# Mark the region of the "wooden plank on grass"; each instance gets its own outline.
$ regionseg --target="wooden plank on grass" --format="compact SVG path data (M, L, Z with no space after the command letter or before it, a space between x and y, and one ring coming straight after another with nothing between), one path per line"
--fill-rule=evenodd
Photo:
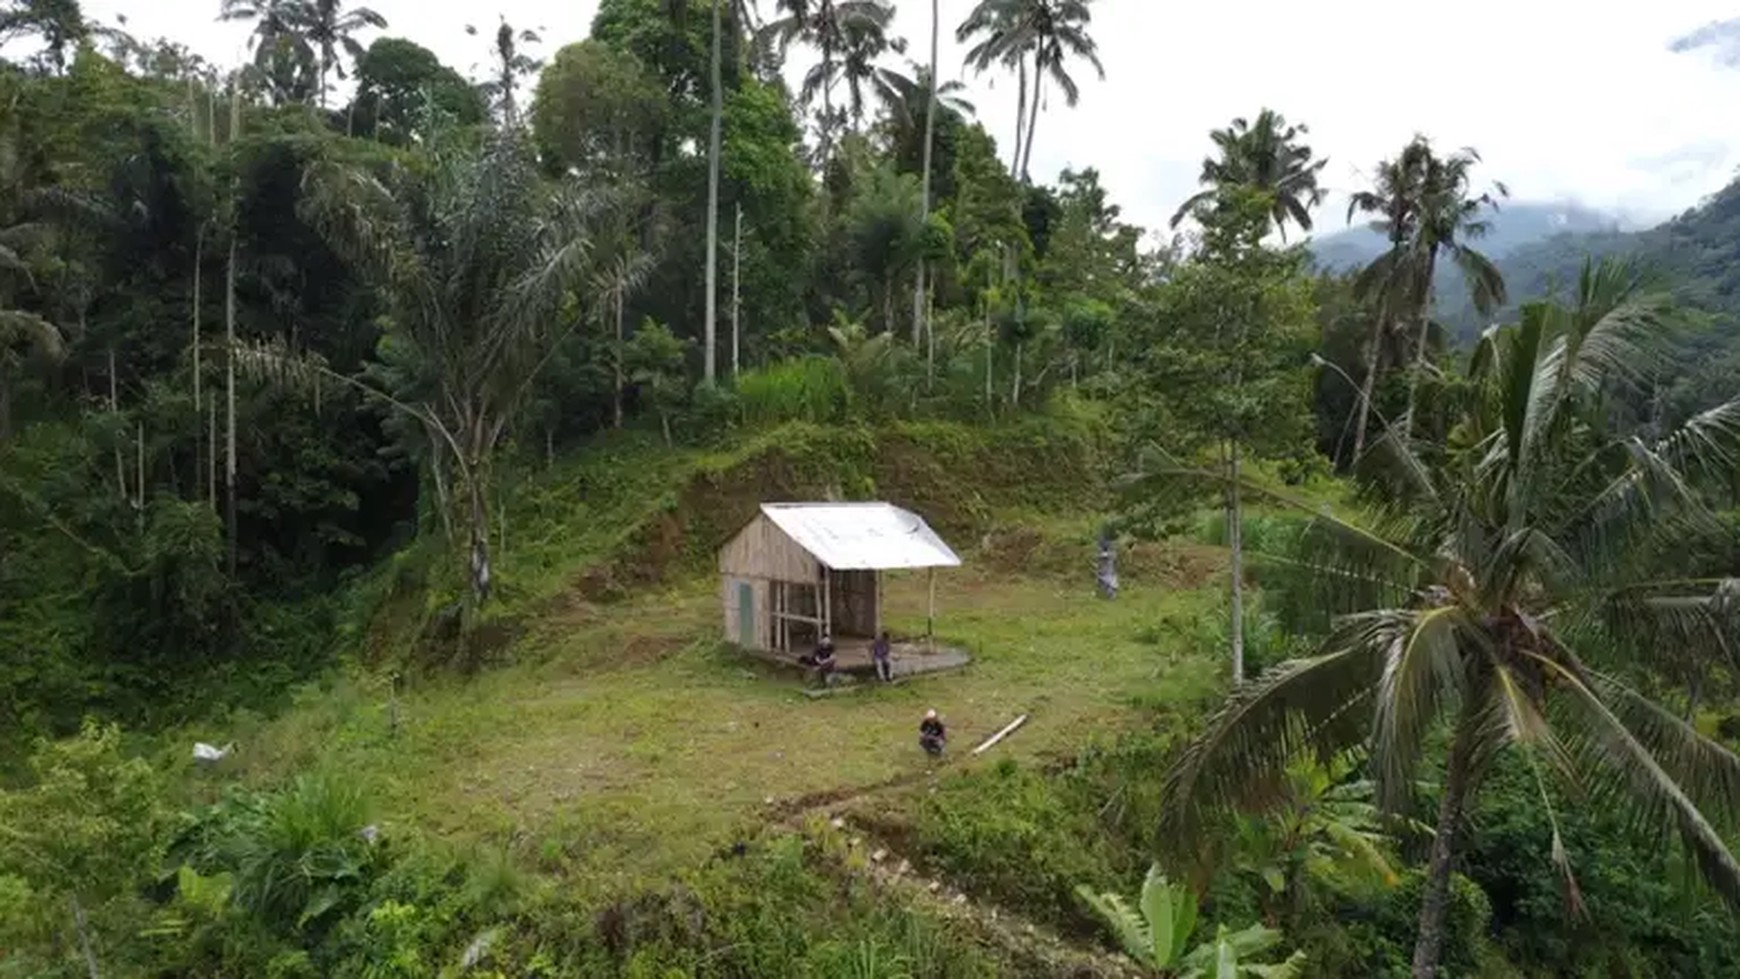
M982 753L998 743L1004 738L1022 726L1028 719L1028 714L1022 714L1016 718L1002 729L972 750L972 754L977 755Z

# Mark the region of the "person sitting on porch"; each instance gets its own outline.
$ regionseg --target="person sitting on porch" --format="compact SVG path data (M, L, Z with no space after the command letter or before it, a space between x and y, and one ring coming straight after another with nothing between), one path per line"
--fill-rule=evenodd
M891 649L891 643L889 633L884 629L873 642L871 648L871 653L874 669L878 678L884 682L892 682Z
M815 668L821 681L826 685L836 665L835 650L831 635L824 633L819 641L814 654L809 665Z

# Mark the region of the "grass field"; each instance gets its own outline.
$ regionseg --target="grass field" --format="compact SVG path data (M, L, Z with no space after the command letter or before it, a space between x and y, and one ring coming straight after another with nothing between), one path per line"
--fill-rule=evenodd
M939 635L975 656L967 670L823 698L805 697L800 677L762 667L717 642L717 585L704 577L623 603L596 605L574 599L541 620L517 645L515 665L404 691L394 734L387 681L358 672L304 696L280 718L208 736L239 741L238 774L264 783L311 767L344 770L366 783L383 826L412 828L463 843L509 847L523 863L578 886L608 889L670 874L699 860L796 800L860 790L906 776L922 776L928 763L916 745L916 724L924 708L935 706L952 726L950 769L961 767L969 747L1022 712L1032 720L985 759L1060 757L1214 690L1219 668L1203 623L1213 621L1218 597L1206 581L1189 588L1138 579L1113 603L1094 599L1087 574L1035 576L997 571L969 557L967 567L939 578ZM922 631L923 579L892 577L888 611L896 631Z

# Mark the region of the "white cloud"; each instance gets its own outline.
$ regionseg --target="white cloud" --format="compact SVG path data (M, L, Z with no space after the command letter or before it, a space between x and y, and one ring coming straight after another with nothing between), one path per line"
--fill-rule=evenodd
M1446 148L1476 146L1486 160L1485 178L1505 181L1518 199L1567 199L1655 218L1676 212L1726 184L1740 162L1740 72L1724 70L1710 51L1672 52L1669 44L1702 26L1734 15L1733 0L1670 0L1610 7L1559 0L1467 0L1452 8L1374 0L1330 0L1307 8L1281 0L1185 4L1151 0L1097 0L1093 27L1109 77L1101 83L1081 64L1082 104L1069 111L1054 94L1036 132L1035 173L1051 176L1064 166L1096 166L1132 221L1159 228L1192 188L1210 129L1268 106L1310 126L1313 145L1331 160L1324 177L1335 192L1362 186L1372 165L1421 131ZM543 28L546 52L585 34L597 0L498 0L492 5L457 5L426 0L372 0L396 34L411 37L463 71L486 62L488 30L502 13L516 26ZM217 0L86 0L88 14L108 22L120 11L136 36L176 36L219 62L235 63L245 56L247 26L215 22ZM966 76L981 117L1005 145L1013 136L1014 79ZM921 57L928 43L929 3L903 0L895 25ZM961 74L953 30L973 0L942 0L944 78ZM1319 225L1339 228L1343 216L1326 207Z

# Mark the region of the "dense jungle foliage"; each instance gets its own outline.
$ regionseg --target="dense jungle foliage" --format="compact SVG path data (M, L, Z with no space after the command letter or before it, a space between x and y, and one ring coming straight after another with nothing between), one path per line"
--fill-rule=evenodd
M0 2L0 526L0 976L1716 976L1740 974L1740 689L1740 421L1739 184L1653 232L1562 237L1491 259L1483 239L1506 195L1476 156L1416 137L1378 165L1351 210L1382 242L1352 268L1325 271L1306 250L1324 164L1305 126L1265 107L1210 134L1199 187L1163 235L1128 224L1096 169L1033 173L1035 135L1101 65L1089 0L978 0L957 26L932 1L914 62L887 0L601 0L587 38L549 38L506 21L475 39L486 66L470 79L368 8L332 0L213 0L213 15L247 26L250 63L214 65L174 38L146 41L90 19L76 0ZM914 508L964 548L971 575L948 591L973 670L912 687L812 699L718 643L712 553L764 499L883 498ZM929 697L973 722L1031 711L1032 727L982 760L890 758ZM1014 143L1001 147L950 75L1010 75L1020 91ZM1090 571L1101 539L1122 564L1127 593L1095 602ZM939 30L969 46L965 66L937 64Z

